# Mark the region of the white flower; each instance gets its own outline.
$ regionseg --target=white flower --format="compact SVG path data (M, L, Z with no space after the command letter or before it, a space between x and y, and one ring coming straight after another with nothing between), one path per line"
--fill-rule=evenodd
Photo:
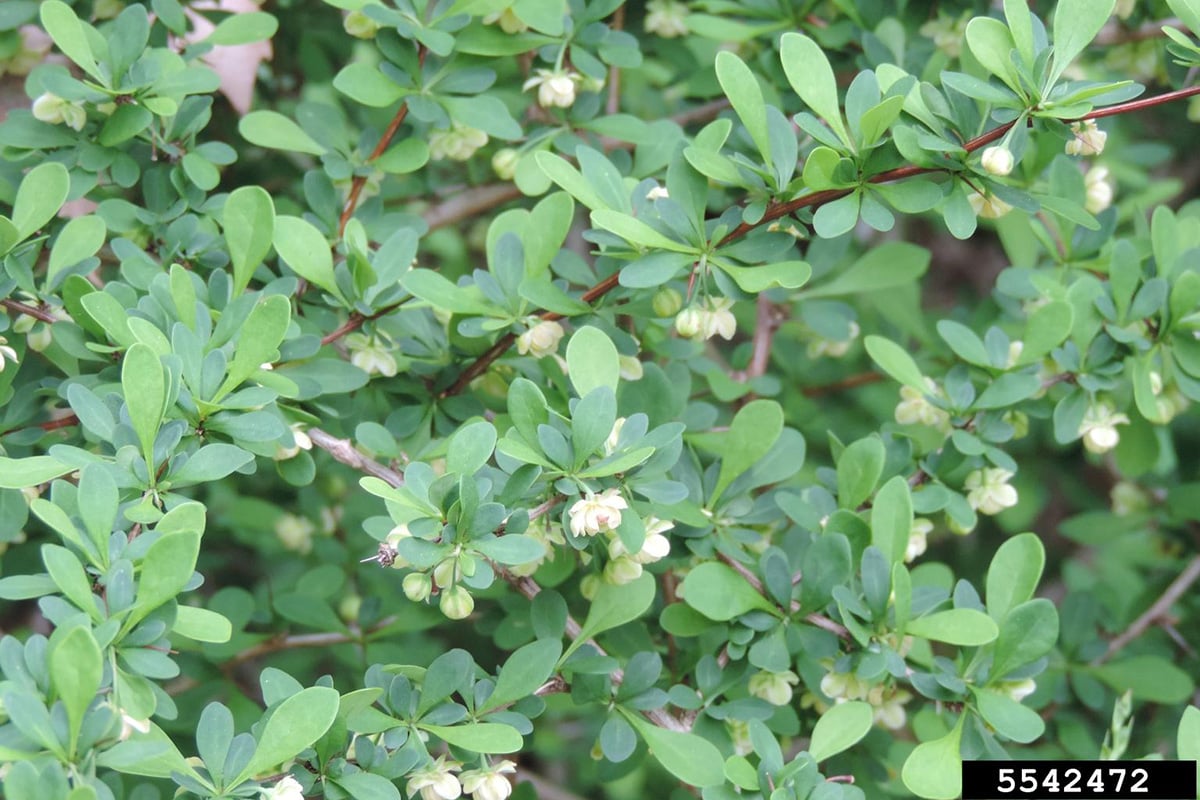
M904 727L906 720L906 712L903 705L912 698L912 694L900 688L886 694L884 687L879 686L871 689L867 696L867 700L874 708L874 722L894 731Z
M793 687L799 683L799 678L793 671L775 672L763 670L751 677L748 686L749 694L762 699L775 706L785 706L791 702L793 695Z
M680 335L699 341L706 340L718 335L727 340L732 339L736 331L736 319L731 311L733 300L723 297L718 298L708 297L696 305L683 310L676 317L675 326Z
M441 595L439 603L439 608L446 617L453 620L462 620L471 614L474 608L474 599L466 588L460 585L456 585L444 591Z
M1023 353L1024 344L1022 340L1014 340L1010 342L1005 367L1007 369L1011 369L1017 365Z
M411 774L407 782L406 791L410 797L420 796L421 800L455 800L462 795L462 787L458 778L455 774L462 766L457 762L447 762L445 756L440 756L436 761L422 769Z
M839 700L853 700L865 698L870 688L852 673L844 673L830 672L823 677L820 686L821 692L832 699Z
M646 193L646 199L651 201L659 199L664 199L669 198L669 194L666 188L659 186L654 186Z
M6 362L10 361L15 364L18 363L18 355L15 349L7 344L7 339L0 335L0 372L3 372Z
M464 792L474 795L475 800L505 800L511 795L513 788L508 779L504 777L503 773L513 773L516 769L516 764L510 760L505 759L485 769L472 770L462 773L461 780Z
M643 574L643 565L629 556L625 555L608 562L605 566L603 573L604 580L609 584L618 585L625 585L635 580Z
M986 219L996 219L1004 216L1012 210L1012 206L990 193L982 194L974 191L968 197L968 201L977 216Z
M1089 170L1085 176L1085 183L1086 193L1085 208L1089 213L1096 214L1101 212L1111 206L1114 196L1113 186L1107 180L1109 172L1107 168L1102 166L1097 166Z
M612 429L604 444L604 456L610 456L616 451L619 441L621 432L626 422L626 417L618 417L614 422Z
M679 312L676 317L675 322L675 327L678 333L682 336L690 338L699 338L703 327L703 321L701 309L694 307L689 307Z
M641 361L635 356L618 355L619 371L619 375L622 380L631 381L640 380L644 374L644 368Z
M72 102L51 93L44 93L33 101L32 110L33 116L40 121L52 124L64 124L77 131L81 131L87 121L86 112L81 102Z
M511 7L509 7L500 12L489 14L483 18L482 22L489 25L498 23L499 26L505 33L512 34L523 32L528 29L527 24L522 21L513 11Z
M852 344L862 331L856 321L849 321L849 337L842 340L833 340L818 338L811 340L807 343L806 352L810 360L822 357L840 358L848 352Z
M915 518L912 524L905 554L905 562L911 562L925 552L927 548L927 536L934 529L933 521L922 518Z
M894 411L894 417L897 423L903 425L918 424L945 432L951 429L951 420L948 412L932 404L928 399L927 394L936 396L940 393L936 384L931 378L926 377L925 381L929 390L926 394L908 386L901 386L899 390L901 398Z
M276 522L274 528L277 537L286 549L305 554L312 550L312 537L316 527L311 520L289 513L283 513Z
M517 338L517 349L519 354L524 355L529 354L536 358L540 358L553 354L557 351L559 343L565 334L564 330L558 322L542 320L535 323Z
M523 86L523 91L538 87L538 104L545 108L553 107L568 108L574 104L576 97L576 86L581 80L581 76L577 73L570 71L538 69L535 75L527 80Z
M260 789L260 800L304 800L303 786L291 775L286 775L272 787Z
M1072 123L1071 127L1074 137L1065 144L1065 154L1070 155L1078 155L1087 156L1098 155L1103 152L1108 134L1098 128L1094 120L1087 120L1081 123Z
M1027 679L1019 681L1010 681L1002 682L997 685L997 689L1006 693L1013 700L1019 702L1037 690L1036 683L1033 679Z
M676 0L651 0L646 5L646 14L644 22L645 33L652 33L664 38L674 38L686 35L688 31L686 19L689 13L686 5Z
M351 354L351 363L355 366L369 374L380 374L386 377L394 377L397 373L398 366L391 347L387 341L378 336L368 336L359 332L346 337L346 345Z
M304 430L305 427L303 423L293 423L290 427L294 445L287 447L280 445L276 446L275 460L288 460L298 455L301 450L310 451L313 446L312 440Z
M1005 146L989 146L982 153L981 164L986 172L995 176L1007 176L1012 172L1014 165L1014 158L1012 152Z
M748 755L755 751L750 735L748 722L741 720L727 720L725 725L730 736L734 753L738 755Z
M529 526L525 532L526 535L542 544L544 553L538 558L524 564L510 566L508 571L519 577L525 577L533 575L546 560L553 560L555 551L553 546L566 544L561 526L549 521L543 516L530 521Z
M446 159L465 161L471 158L478 149L486 145L488 141L488 135L482 131L454 121L452 129L441 129L432 131L429 136L430 157L435 160Z
M343 26L346 33L356 38L363 39L373 39L381 27L379 23L365 14L362 10L357 9L349 12L343 20Z
M972 508L981 513L991 515L997 514L1005 509L1017 505L1018 493L1008 482L1014 474L1010 471L999 468L986 468L970 472L963 487L968 490L967 501Z
M588 492L586 497L575 502L569 510L570 527L574 536L590 536L602 532L615 530L621 524L622 510L627 509L628 504L616 488L611 488L598 495Z
M1104 453L1116 447L1119 442L1119 433L1116 429L1116 425L1127 424L1131 421L1124 413L1117 413L1111 404L1104 402L1097 402L1090 405L1086 410L1079 430L1085 449L1093 453Z
M413 572L406 576L402 582L402 588L406 597L413 602L423 602L430 596L432 589L432 582L427 574L418 572Z
M147 719L137 719L122 710L120 711L121 729L119 736L119 741L127 741L135 732L143 734L149 733L151 729L150 721Z
M517 165L520 159L520 154L515 148L504 148L499 150L493 155L491 163L493 170L500 179L508 181L514 178Z

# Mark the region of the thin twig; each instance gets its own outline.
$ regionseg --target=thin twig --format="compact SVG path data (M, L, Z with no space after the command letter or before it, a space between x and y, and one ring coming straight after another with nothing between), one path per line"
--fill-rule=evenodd
M32 317L46 323L53 324L59 321L55 316L44 310L10 298L0 300L0 305L12 311L28 316Z
M340 439L319 428L313 427L305 431L313 443L330 454L335 460L367 474L378 478L394 487L401 487L404 482L403 475L361 453L349 439Z
M614 65L609 68L608 83L608 91L605 110L607 114L612 115L619 113L620 103L620 68ZM610 28L615 31L623 30L625 19L625 7L623 3L613 13L610 24Z
M805 387L801 391L805 397L817 397L839 392L883 381L885 377L882 373L871 371L857 373L827 384Z
M1156 601L1127 628L1110 642L1105 652L1091 662L1092 666L1103 664L1128 644L1139 637L1150 627L1165 620L1168 616L1172 605L1183 596L1200 577L1200 555L1196 555Z
M719 248L745 236L755 229L805 208L817 208L856 192L856 188L831 189L811 193L789 201L770 204L757 223L741 222L715 245ZM1100 118L1133 112L1178 100L1200 95L1200 85L1092 111L1074 121ZM490 348L477 358L441 396L445 397L462 392L472 380L483 372L510 348L516 337L510 333L503 336ZM871 176L867 181L876 184L888 183L923 175L946 173L948 168L907 165ZM1002 138L1015 122L1008 122L963 144L965 152L972 152ZM590 289L581 299L589 303L614 289L618 284L618 274L613 274ZM544 311L539 317L544 320L558 320L564 315Z
M296 649L330 647L341 644L354 643L362 643L367 635L383 629L397 621L397 616L390 616L372 625L369 629L351 633L331 632L311 634L302 634L277 637L267 640L240 652L221 664L222 670L228 670L245 662L279 651Z
M500 183L473 187L458 194L444 202L430 207L422 213L422 218L431 230L448 226L469 218L509 201L519 198L523 195L514 183Z

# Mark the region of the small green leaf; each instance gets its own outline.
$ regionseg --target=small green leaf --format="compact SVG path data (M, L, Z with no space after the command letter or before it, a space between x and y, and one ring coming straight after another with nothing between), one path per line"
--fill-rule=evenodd
M836 79L828 59L820 45L806 35L794 32L783 34L780 44L781 59L788 82L799 97L817 116L827 123L849 150L854 151L853 143L845 128L838 99Z
M611 339L601 330L592 326L584 326L576 331L569 340L566 350L566 359L571 382L579 396L583 397L597 387L606 386L616 393L620 378L619 354Z
M715 61L716 74L722 89L754 142L768 169L773 169L765 105L761 89L751 69L735 54L725 49L717 53Z
M92 78L103 83L103 76L97 64L82 23L70 7L59 0L46 0L40 6L40 16L43 27L63 53Z
M603 632L635 620L649 609L656 595L656 585L653 576L644 572L637 580L622 586L602 584L592 601L587 618L582 626L581 633L568 647L562 658L567 658L580 646L590 639Z
M751 468L770 451L782 433L784 421L783 410L776 401L761 399L752 401L739 410L730 424L730 429L723 439L721 466L717 481L709 501L710 507L715 505L724 492L735 479Z
M821 762L848 749L858 743L872 729L874 713L872 706L868 703L860 701L852 701L833 706L820 716L813 730L809 746L809 753L815 761Z
M783 261L752 267L737 267L727 264L713 262L716 266L731 277L744 292L757 293L778 287L794 289L804 285L811 276L813 268L805 261Z
M1053 26L1053 67L1048 85L1053 85L1074 60L1092 41L1112 15L1117 0L1059 0L1055 6Z
M489 460L496 445L497 437L495 427L488 421L479 421L459 428L450 439L447 456L447 468L450 472L466 475L475 475Z
M533 155L537 165L553 182L586 207L593 210L610 208L604 201L577 169L560 156L544 151L539 151Z
M914 518L911 491L905 476L896 476L891 479L876 493L871 512L872 544L879 549L890 565L903 561L911 532Z
M199 551L201 536L200 532L186 531L164 536L153 543L147 551L143 563L137 594L136 614L131 615L131 620L139 620L155 609L176 597L188 583L194 570Z
M966 28L965 37L969 49L979 63L992 74L1016 92L1021 92L1023 88L1016 77L1010 55L1016 47L1007 25L999 20L991 17L976 17L969 22Z
M485 711L514 702L530 695L550 677L562 653L562 645L560 640L547 638L530 643L514 651L502 667L492 694L480 710Z
M51 249L46 278L46 286L51 287L56 286L55 279L61 271L95 255L105 241L107 230L104 220L95 214L70 219L60 232Z
M276 217L273 243L277 252L287 263L292 270L310 283L324 289L345 302L335 281L332 254L329 243L321 232L308 221L298 217L284 215Z
M841 508L851 510L856 509L873 493L882 473L886 456L885 448L881 439L877 436L869 436L852 443L844 449L837 462L838 503Z
M233 634L230 620L220 613L199 607L180 605L177 610L176 620L172 632L197 641L218 644L228 642Z
M13 203L12 224L16 227L18 241L28 238L53 218L67 199L70 186L69 174L64 166L57 162L43 162L26 174L19 187ZM48 5L64 5L56 0Z
M872 335L865 338L864 345L872 360L893 379L926 394L929 388L918 366L906 350L888 339Z
M753 610L776 612L774 605L732 568L720 562L706 562L696 567L687 574L681 587L685 603L710 619L720 621L729 620Z
M91 582L78 558L67 548L52 544L44 544L41 549L42 560L60 592L77 607L95 618L97 614L91 588Z
M938 739L920 744L910 753L903 766L901 775L904 785L917 796L929 800L954 800L962 791L962 761L960 746L966 716L962 715L952 731Z
M505 754L519 751L523 745L523 738L517 730L509 725L496 723L468 723L454 726L448 726L419 724L421 729L442 739L450 745L479 753L494 754Z
M872 248L848 267L838 272L832 279L804 291L802 295L809 298L837 296L890 289L909 284L919 279L928 269L931 257L929 249L904 242L891 242Z
M693 733L668 730L656 726L639 716L619 707L627 720L638 732L646 742L651 753L670 774L686 784L700 788L721 785L725 780L722 755L711 742Z
M286 699L270 714L259 736L258 746L249 762L237 777L229 781L226 785L235 786L251 776L265 771L293 758L323 735L333 722L337 714L340 697L335 689L324 687L309 687Z
M383 74L375 65L364 62L356 62L343 67L334 78L333 87L356 102L374 108L382 108L392 106L406 94L405 89Z
M856 190L844 196L823 205L818 208L813 218L814 231L822 238L829 239L836 238L851 231L858 221L861 205L862 195L860 191Z
M591 220L596 227L610 231L636 246L654 248L683 253L693 253L698 252L694 246L676 241L660 233L649 225L630 215L609 209L601 208L591 212Z
M1045 561L1045 552L1040 538L1034 533L1022 533L1007 540L997 550L988 569L986 584L986 596L988 613L995 622L1002 622L1011 609L1031 599L1042 574Z
M240 330L233 357L227 368L227 377L212 398L212 402L218 402L234 389L260 370L262 364L274 361L278 356L278 349L290 322L291 305L287 296L273 295L262 300L254 306Z
M226 200L222 214L222 222L224 238L228 248L233 271L232 297L239 297L249 284L252 275L270 250L275 228L275 212L271 196L259 186L243 186L234 190Z
M278 22L274 16L264 12L233 13L223 19L203 41L213 45L224 46L239 45L268 40L273 37L278 28Z
M1052 650L1057 641L1059 633L1058 614L1053 604L1045 598L1036 598L1011 608L1003 619L993 650L993 662L990 676L992 680L1001 680L1010 672L1043 656Z
M1097 678L1118 692L1131 691L1135 699L1167 705L1182 703L1189 698L1194 690L1194 682L1192 677L1169 660L1157 655L1138 655L1130 658L1105 664L1090 670Z
M957 608L933 613L910 621L906 632L914 636L961 646L981 646L996 640L1000 630L995 622L985 614L973 609Z
M1041 737L1045 730L1045 723L1036 711L1014 700L1006 693L987 689L975 690L976 706L983 719L1001 735L1020 743L1030 743Z
M88 707L95 698L103 676L103 665L101 652L90 628L78 624L70 629L60 638L52 636L49 657L49 671L55 690L66 708L72 753L79 734L79 730Z
M153 453L155 440L163 417L166 395L166 378L158 355L147 344L135 343L127 350L122 367L121 383L130 419L142 448L142 453L149 471L152 475L156 472Z
M0 456L0 489L20 489L48 482L69 472L75 471L76 467L64 464L49 456L35 456L18 459Z
M251 111L240 120L238 127L240 133L247 141L260 146L290 152L300 152L318 156L323 155L326 151L325 147L313 139L291 119L275 111Z

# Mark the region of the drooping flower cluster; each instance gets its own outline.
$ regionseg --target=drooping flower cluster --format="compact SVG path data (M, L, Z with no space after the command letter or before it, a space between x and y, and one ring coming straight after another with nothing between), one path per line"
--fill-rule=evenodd
M38 120L51 124L64 124L76 131L81 131L87 122L87 114L82 101L70 101L52 93L46 92L35 99L32 106L32 114Z
M949 413L931 402L927 397L940 395L940 391L935 382L926 376L925 381L929 391L924 393L908 386L901 386L899 390L901 398L894 411L894 417L897 423L904 425L918 424L947 433L951 427L951 419Z
M675 328L679 334L697 341L703 341L718 335L727 340L732 339L736 331L736 320L731 310L733 303L731 299L723 297L708 297L700 302L680 312L675 319Z
M750 694L776 706L785 706L791 702L794 692L793 687L799 683L799 677L792 671L775 672L761 670L750 678L748 688Z
M575 537L590 536L614 530L621 525L622 511L628 508L628 504L616 488L610 488L597 495L591 492L573 504L569 511L570 528Z
M536 358L541 358L555 353L565 333L561 325L555 321L535 320L531 320L527 330L518 336L516 343L518 353L522 355L528 354Z
M1109 171L1105 166L1095 166L1085 174L1085 208L1089 213L1096 214L1101 212L1111 206L1114 196L1113 186L1108 180Z
M905 552L905 562L912 562L927 550L927 537L934 527L933 521L923 518L915 518L910 528L910 533Z
M1073 137L1065 144L1065 154L1070 155L1089 156L1098 155L1103 152L1107 137L1107 133L1099 129L1094 119L1070 124Z
M984 468L970 473L965 480L964 487L967 491L967 502L972 508L981 513L989 515L994 515L1017 504L1018 498L1017 490L1008 483L1014 473L1001 468Z
M369 374L378 374L388 377L394 377L399 369L393 351L395 346L383 336L354 333L346 336L345 343L351 355L351 363Z
M1079 431L1084 446L1089 452L1099 454L1107 452L1116 447L1119 442L1120 436L1116 428L1117 425L1129 424L1129 417L1123 413L1118 413L1109 402L1097 401L1089 405L1085 412Z
M685 4L676 0L651 0L647 3L644 28L647 33L655 34L663 38L676 38L688 34L687 19L689 12Z
M260 789L259 800L304 800L303 786L291 775L286 775L270 788Z
M456 773L461 770L461 763L447 760L444 754L423 768L410 774L406 786L406 791L409 796L414 798L418 796L423 800L454 800L461 796L463 787Z
M645 520L645 536L641 549L635 553L630 553L618 536L611 534L608 546L608 553L610 560L605 567L603 575L606 582L617 585L622 585L637 579L642 574L644 565L656 562L669 555L671 547L670 542L665 533L674 527L674 523L651 516Z
M997 219L1004 216L1012 210L1012 206L990 192L983 193L975 192L968 195L968 202L977 216L984 219Z
M430 157L435 160L446 159L458 161L465 161L471 158L477 150L487 144L489 137L484 131L455 122L452 128L435 130L429 134Z

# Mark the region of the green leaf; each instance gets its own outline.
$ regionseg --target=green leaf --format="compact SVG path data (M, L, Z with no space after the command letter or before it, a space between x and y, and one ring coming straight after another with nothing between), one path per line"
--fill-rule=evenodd
M965 36L968 47L979 63L992 74L1016 92L1021 93L1023 89L1015 74L1015 68L1012 64L1010 55L1015 48L1015 43L1007 26L999 20L991 17L976 17L969 22L966 28Z
M845 128L839 105L836 80L831 66L821 46L807 36L793 31L783 35L780 44L781 59L787 80L800 99L819 117L827 123L849 150L854 151L853 143Z
M164 536L154 542L146 552L137 591L136 614L131 614L130 619L135 622L174 598L185 588L194 570L200 547L201 533L193 531L183 531Z
M651 753L670 774L686 784L697 787L719 786L725 782L722 754L711 742L693 733L668 730L655 726L640 716L618 707L628 721L646 741Z
M1053 26L1053 67L1049 84L1054 84L1072 62L1092 41L1112 15L1117 0L1059 0L1055 6Z
M699 565L689 572L681 585L684 600L691 607L710 619L720 621L729 620L753 610L759 610L777 613L775 606L732 568L720 562L707 562Z
M917 796L929 800L954 800L962 791L962 761L960 746L966 716L962 715L952 731L938 739L920 744L910 753L903 766L901 775L904 785Z
M496 723L468 723L454 726L419 724L421 729L442 739L450 745L479 753L493 753L504 754L520 751L523 745L523 738L517 730L509 725Z
M616 393L620 378L619 354L611 339L601 330L592 326L584 326L576 331L571 337L566 347L566 359L571 382L580 397L584 397L596 387L606 386Z
M262 364L271 362L278 358L278 349L289 326L291 307L289 298L281 295L270 295L256 304L241 327L233 357L228 366L226 378L211 400L217 403L234 389L260 370Z
M550 677L562 653L562 645L560 639L540 639L516 650L506 661L501 669L492 694L479 710L483 712L511 703L529 696Z
M187 762L170 737L152 722L150 732L146 734L136 734L128 740L100 753L97 757L97 763L102 767L133 775L155 778L168 779L173 772L199 779L195 771Z
M993 650L993 663L990 677L993 681L1002 679L1010 672L1041 657L1051 651L1057 642L1059 631L1058 615L1053 603L1044 598L1037 598L1013 607L1004 617Z
M1074 323L1074 310L1072 304L1062 301L1053 301L1039 307L1028 316L1024 333L1022 352L1015 365L1022 366L1038 362L1066 340Z
M267 720L258 739L258 745L253 756L235 779L228 781L227 786L235 786L251 776L265 771L293 758L323 735L333 722L337 714L340 698L336 690L325 687L310 687L299 692L280 703Z
M709 506L714 507L724 492L733 481L752 467L769 452L782 433L784 421L783 409L773 400L760 399L750 402L738 411L731 423L728 433L723 437L721 466L717 481L709 501Z
M52 544L44 544L41 549L42 560L60 592L77 607L93 618L97 617L90 580L76 555L64 547Z
M248 285L255 270L262 262L271 248L275 227L275 210L270 195L259 186L243 186L234 190L227 199L222 212L222 223L224 238L229 252L233 273L232 297L239 297Z
M275 111L262 110L251 112L241 119L238 125L239 132L249 142L263 147L290 152L299 152L319 156L327 151L325 147L313 139L291 119Z
M975 401L973 407L977 409L996 409L1011 406L1036 394L1041 388L1041 380L1036 373L1006 373L1001 375L988 385Z
M107 230L104 220L95 214L70 219L60 232L51 250L47 269L46 282L47 287L57 286L55 279L61 271L95 255L105 241Z
M877 436L870 436L854 442L845 448L837 462L838 503L841 508L852 510L857 509L874 491L883 470L886 454L882 440Z
M953 320L940 320L935 327L939 335L959 358L971 364L986 367L992 367L991 359L983 342L975 332L966 326Z
M1200 34L1200 0L1167 0L1167 4L1174 13L1194 35ZM1200 735L1195 741L1200 742ZM1186 758L1181 753L1179 758ZM1193 759L1197 756L1189 756Z
M1192 705L1184 709L1178 728L1176 741L1177 747L1176 758L1183 760L1191 760L1200 762L1200 708ZM1198 778L1200 776L1200 763L1197 763ZM1200 10L1196 13L1200 18Z
M405 95L406 90L379 71L375 65L364 62L355 62L342 68L333 80L333 87L354 101L370 107L379 108L392 106Z
M220 613L202 608L184 605L180 605L177 610L176 620L172 632L197 641L218 644L228 642L233 634L230 620Z
M451 438L448 446L447 469L452 472L464 475L475 475L489 460L496 445L497 437L495 427L488 421L479 421L459 428Z
M911 493L907 480L902 476L894 476L876 493L871 512L872 544L879 549L890 565L903 561L911 533L914 517Z
M70 186L69 174L64 166L57 162L43 162L26 174L19 187L13 203L12 224L16 227L18 241L28 238L53 218L67 199ZM64 5L57 0L52 0L51 4Z
M649 225L630 215L605 208L593 210L590 216L595 227L610 231L636 246L654 248L682 253L695 253L699 251L694 246L676 241L660 233Z
M63 53L92 78L103 83L104 80L88 41L83 25L70 7L59 0L46 0L40 6L40 16L43 27Z
M838 296L873 291L891 289L913 283L926 272L930 263L931 255L929 249L904 242L891 242L870 249L852 264L839 272L830 280L806 290L801 294L808 298Z
M872 706L868 703L860 701L852 701L833 706L820 716L813 730L809 746L809 753L818 763L847 750L859 742L872 729L874 713Z
M193 484L201 484L220 480L254 461L254 455L241 447L231 444L218 442L205 445L194 453L178 468L169 473L170 481L173 488Z
M862 194L858 189L844 196L820 206L814 215L813 220L814 229L819 237L829 239L836 238L851 231L857 223L861 206Z
M77 624L60 637L52 637L49 656L49 671L56 692L63 703L67 713L72 753L87 709L95 698L103 676L103 664L101 651L89 627Z
M610 208L577 169L560 156L544 151L539 151L533 155L537 165L553 182L586 207L593 210Z
M914 636L961 646L981 646L996 640L999 630L997 624L985 614L973 609L957 608L934 613L911 620L907 628L907 633Z
M1094 676L1118 692L1131 691L1135 699L1168 705L1185 702L1192 694L1194 687L1193 677L1167 659L1157 655L1139 655L1090 669Z
M287 263L291 269L310 283L324 289L340 299L344 300L335 280L331 248L325 237L314 225L299 217L283 215L276 218L273 243L277 252Z
M416 138L409 138L401 141L391 147L374 161L374 166L378 169L391 174L405 174L414 172L424 166L428 162L430 154L428 146L423 140Z
M155 471L153 452L155 439L162 420L166 398L166 378L158 355L147 344L135 343L127 350L122 367L121 382L127 408L132 425L142 446L142 453L149 471L153 475Z
M271 39L278 29L278 22L274 16L265 12L234 13L224 18L202 42L220 46L240 45Z
M412 269L405 273L401 279L401 285L413 295L429 303L437 309L470 315L485 315L494 310L492 306L480 299L477 290L470 290L458 286L434 270L428 269Z
M605 444L613 429L616 418L617 401L612 391L607 387L597 387L591 391L578 402L572 414L571 427L571 441L577 466L582 465L587 458L598 451Z
M0 488L9 489L19 489L42 484L75 470L74 466L64 464L49 456L35 456L18 459L0 456Z
M1036 711L1012 699L1008 694L998 691L986 689L974 690L976 707L983 719L1001 735L1020 743L1030 743L1041 737L1045 730L1045 723Z
M738 267L724 263L712 262L720 269L731 277L744 292L757 293L778 287L794 289L804 285L811 278L812 268L807 262L793 260L771 263L753 267Z
M1011 609L1031 599L1042 574L1045 561L1045 552L1040 538L1035 534L1026 532L1008 539L997 549L989 567L986 580L986 599L989 616L998 623L1003 621Z
M145 105L122 105L117 108L105 121L98 137L99 143L106 147L114 147L130 140L147 128L153 121L154 115Z
M924 393L928 392L929 388L918 366L906 350L889 340L879 336L871 335L864 338L864 346L873 361L885 372L896 381Z
M751 137L768 168L772 169L772 161L765 105L761 89L752 71L736 54L723 49L717 53L715 61L716 75L722 89Z
M647 611L653 602L656 592L655 580L651 574L645 572L637 580L625 585L602 584L593 599L579 636L569 645L563 656L564 660L589 639L603 632L635 620Z

